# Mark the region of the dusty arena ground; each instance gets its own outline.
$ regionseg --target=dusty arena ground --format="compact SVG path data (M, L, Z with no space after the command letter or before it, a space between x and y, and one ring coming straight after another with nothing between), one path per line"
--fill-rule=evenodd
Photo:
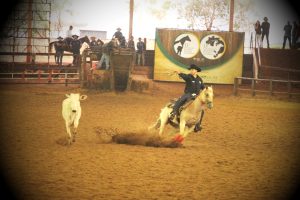
M37 200L60 199L147 200L197 200L201 199L242 200L276 200L291 199L299 184L300 176L300 162L299 158L300 140L300 102L286 98L252 97L247 94L232 97L232 86L215 86L214 108L207 111L203 123L203 129L200 134L192 133L186 138L183 145L175 148L120 144L111 141L104 133L131 134L148 135L147 127L155 121L161 109L171 98L178 97L183 89L183 84L156 83L152 93L137 93L133 92L119 93L82 89L76 86L42 85L0 85L1 129L0 139L1 149L1 180L9 191L5 192L16 199ZM63 119L61 115L61 105L66 93L77 92L88 95L88 99L82 102L82 113L76 142L70 146L65 146L66 133ZM166 133L170 138L176 132L171 128L167 128Z

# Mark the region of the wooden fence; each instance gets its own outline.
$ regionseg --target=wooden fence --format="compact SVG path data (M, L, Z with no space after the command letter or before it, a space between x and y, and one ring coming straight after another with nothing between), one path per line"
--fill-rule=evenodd
M290 98L295 95L300 95L299 84L300 86L300 81L284 80L263 79L254 78L242 77L236 77L234 81L234 87L233 91L234 95L237 95L239 90L247 91L251 91L252 96L255 96L257 92L269 93L270 97L271 96L275 94L287 94L289 98ZM247 81L251 81L251 88L242 88L240 87L242 80ZM276 83L286 85L284 88L278 91L274 89L274 84ZM261 87L256 86L259 84L262 85L267 83L267 89L262 90Z

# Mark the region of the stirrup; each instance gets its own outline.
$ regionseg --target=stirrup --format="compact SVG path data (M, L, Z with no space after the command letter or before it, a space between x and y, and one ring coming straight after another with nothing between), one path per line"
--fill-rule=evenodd
M172 120L175 118L175 113L170 113L169 119Z

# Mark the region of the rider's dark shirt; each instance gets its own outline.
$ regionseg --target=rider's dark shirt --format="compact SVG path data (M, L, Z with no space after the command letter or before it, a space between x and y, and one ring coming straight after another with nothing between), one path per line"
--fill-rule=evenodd
M123 35L122 32L118 31L114 33L113 37L117 38L120 42Z
M74 40L72 41L71 42L71 48L73 53L78 53L76 54L80 53L80 51L81 45L82 45L80 40Z
M184 93L195 93L197 95L199 94L200 90L204 89L204 86L202 78L197 75L196 78L191 74L189 74L179 73L179 77L181 77L186 83Z
M64 52L64 42L62 41L58 41L54 44L56 52Z

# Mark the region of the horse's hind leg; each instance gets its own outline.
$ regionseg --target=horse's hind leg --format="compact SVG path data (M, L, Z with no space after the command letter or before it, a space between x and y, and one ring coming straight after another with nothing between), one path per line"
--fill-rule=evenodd
M161 113L160 116L160 126L159 135L162 135L163 132L165 127L168 122L169 118L169 115L171 111L172 110L168 108L164 108Z
M158 121L154 122L156 123L151 126L149 127L148 128L149 131L153 129L157 129L160 128L161 122L160 118L156 120Z
M68 122L66 122L66 128L68 135L68 144L69 146L72 142L72 135L70 126Z

